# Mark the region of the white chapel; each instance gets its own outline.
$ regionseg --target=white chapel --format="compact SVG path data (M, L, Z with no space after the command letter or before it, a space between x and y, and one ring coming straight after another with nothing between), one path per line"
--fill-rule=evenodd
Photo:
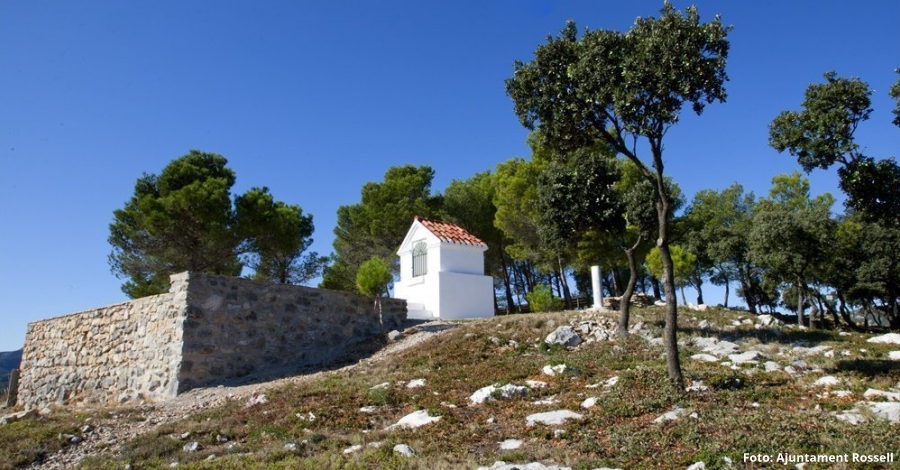
M484 253L488 248L486 244L457 225L416 216L397 253L400 258L400 280L394 285L394 297L407 300L409 319L457 319L490 317L494 315L494 290L492 277L484 275Z

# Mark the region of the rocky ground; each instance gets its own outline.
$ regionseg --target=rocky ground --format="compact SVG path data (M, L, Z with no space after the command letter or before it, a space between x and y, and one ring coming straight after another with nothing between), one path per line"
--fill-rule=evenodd
M390 335L397 339L370 355L342 367L327 370L303 371L287 377L269 380L251 377L244 380L251 383L195 389L180 395L169 401L142 405L137 407L113 410L104 416L92 416L86 419L79 435L61 435L59 439L65 439L71 444L32 467L48 470L74 468L85 456L114 452L120 444L155 429L162 424L189 416L204 409L213 408L232 400L252 402L264 396L267 390L290 384L297 384L315 380L328 373L353 369L364 363L377 363L446 331L453 328L456 324L440 321L423 323L409 322L402 335ZM281 371L281 375L287 375L290 371Z

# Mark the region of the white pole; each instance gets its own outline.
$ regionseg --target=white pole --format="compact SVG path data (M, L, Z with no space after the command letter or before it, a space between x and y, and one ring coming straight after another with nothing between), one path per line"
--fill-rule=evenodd
M594 303L593 308L603 310L602 296L602 292L601 271L599 266L591 266L593 301Z

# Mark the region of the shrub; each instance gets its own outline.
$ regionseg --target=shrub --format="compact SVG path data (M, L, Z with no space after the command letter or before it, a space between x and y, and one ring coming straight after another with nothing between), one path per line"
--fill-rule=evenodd
M549 286L545 285L539 285L534 288L534 290L526 295L526 299L532 312L539 312L558 311L562 310L564 303L562 299L553 297Z

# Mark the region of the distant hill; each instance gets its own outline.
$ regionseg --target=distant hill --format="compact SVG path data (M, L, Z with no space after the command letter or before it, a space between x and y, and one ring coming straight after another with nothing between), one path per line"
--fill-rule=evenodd
M10 352L0 352L0 391L5 390L8 380L10 370L19 368L21 362L23 350L19 350Z

